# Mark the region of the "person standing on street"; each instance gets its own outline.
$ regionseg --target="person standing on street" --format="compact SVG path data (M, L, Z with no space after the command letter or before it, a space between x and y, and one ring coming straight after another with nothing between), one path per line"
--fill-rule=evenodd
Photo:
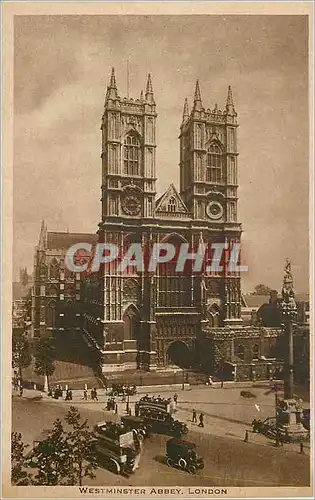
M193 423L197 423L197 414L195 409L193 409L192 412L192 421Z
M204 427L204 414L202 413L200 413L199 420L199 422L198 426L200 427Z
M88 398L87 390L85 389L83 393L83 398L86 402Z
M94 400L98 401L97 391L95 387L94 390Z
M178 396L177 393L175 393L173 398L174 400L175 405L177 405L178 400Z

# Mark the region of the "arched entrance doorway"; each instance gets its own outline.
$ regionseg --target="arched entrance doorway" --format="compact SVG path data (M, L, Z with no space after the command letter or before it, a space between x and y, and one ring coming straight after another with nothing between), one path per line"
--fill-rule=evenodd
M126 309L126 310L123 315L124 327L124 340L139 340L139 332L140 322L139 313L137 309L132 305Z
M190 367L192 363L192 358L191 353L187 345L183 342L179 341L175 341L170 344L167 351L167 363L176 365L182 368L186 368L186 369Z

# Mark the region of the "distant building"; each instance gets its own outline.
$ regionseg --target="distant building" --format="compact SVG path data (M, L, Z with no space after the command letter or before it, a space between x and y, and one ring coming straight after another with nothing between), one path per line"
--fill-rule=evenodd
M33 336L38 337L52 335L54 330L67 329L76 329L81 327L82 301L81 290L84 273L75 273L71 272L66 268L64 260L66 252L74 243L85 242L93 244L96 242L96 235L83 233L55 232L47 231L46 225L42 223L38 246L35 251L32 296L32 326Z

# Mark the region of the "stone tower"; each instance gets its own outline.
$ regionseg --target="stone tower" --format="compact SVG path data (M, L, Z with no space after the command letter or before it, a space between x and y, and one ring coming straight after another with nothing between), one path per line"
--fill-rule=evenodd
M185 99L182 123L180 129L180 193L194 221L204 228L203 236L205 244L224 243L227 248L231 249L234 244L240 244L241 226L237 220L237 162L238 158L237 141L237 114L234 107L232 91L229 85L226 103L224 110L219 109L217 105L212 109L205 109L203 105L199 83L197 79L191 112ZM236 272L229 272L226 262L229 255L228 250L221 262L223 269L222 273L211 273L212 277L207 278L207 290L216 289L221 299L218 305L221 310L220 314L226 324L240 322L241 312L240 274Z
M155 139L156 117L155 104L150 73L148 76L145 95L141 94L138 99L121 98L118 92L114 70L113 68L106 95L104 112L101 125L102 135L102 220L107 219L121 217L128 219L136 217L152 217L154 213L155 195L156 191L155 184L156 173L155 168L155 154L156 144Z

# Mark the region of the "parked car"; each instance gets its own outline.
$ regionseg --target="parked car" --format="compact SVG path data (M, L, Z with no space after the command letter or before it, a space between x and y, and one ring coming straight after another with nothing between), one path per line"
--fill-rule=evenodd
M178 467L191 473L195 473L199 469L204 469L204 463L203 458L198 455L195 444L187 441L173 438L166 442L166 454L167 464L171 467Z

